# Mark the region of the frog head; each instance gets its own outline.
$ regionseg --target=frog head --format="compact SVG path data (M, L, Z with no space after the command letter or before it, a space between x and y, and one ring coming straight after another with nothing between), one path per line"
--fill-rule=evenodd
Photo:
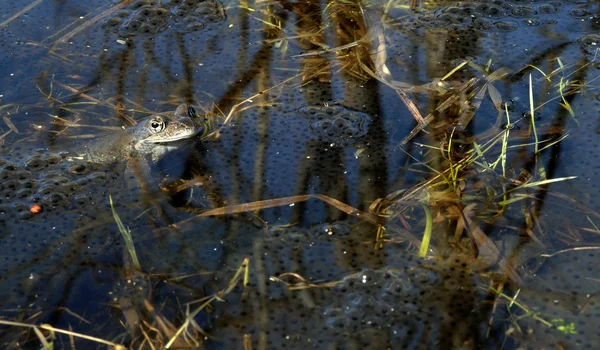
M157 114L149 117L140 124L140 137L138 142L149 143L167 143L189 138L203 132L203 126L194 122L194 119L197 117L194 108L186 104L182 104L173 112L169 112Z

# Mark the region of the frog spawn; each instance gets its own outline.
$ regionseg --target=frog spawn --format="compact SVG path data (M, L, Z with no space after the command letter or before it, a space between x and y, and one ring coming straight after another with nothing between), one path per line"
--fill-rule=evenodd
M311 155L313 160L316 153L323 161L317 165L326 165L330 163L335 165L339 164L333 154L335 152L330 152L330 155L323 155L319 153L323 148L323 144L319 142L307 143L306 140L315 140L315 135L307 125L305 120L301 122L295 122L292 127L295 128L291 135L286 135L277 139L277 147L272 148L287 154L278 158L281 162L279 167L269 167L269 173L273 174L273 178L283 178L294 179L296 175L295 168L288 165L289 159L298 159L305 158L307 154ZM303 319L296 312L300 310L305 310L305 315L313 315L314 309L306 308L303 309L301 303L302 294L294 292L290 292L286 290L279 295L280 300L284 298L290 305L289 309L282 310L280 318L270 323L268 331L269 333L267 337L270 347L280 347L284 344L290 344L293 340L286 339L284 335L291 333L285 332L286 328L279 324L285 324L286 320L296 322L309 327L313 325L307 316ZM342 277L348 274L349 265L353 271L361 271L361 265L360 261L349 260L348 265L342 265L347 262L340 259L332 254L324 257L320 254L316 252L312 252L311 248L307 248L302 251L304 257L306 258L307 264L310 263L310 269L305 269L303 276L310 278L318 273L312 273L313 269L321 268L321 270L318 274L325 281L336 281L342 278L345 280L359 279L356 276ZM223 171L225 176L229 176L229 179L224 180L223 183L233 182L232 179L236 180L242 177L244 169L252 169L251 164L252 160L256 158L256 153L248 152L244 144L237 144L238 140L248 140L254 136L253 123L248 123L238 129L234 129L230 132L240 134L222 141L216 146L221 146L226 145L226 142L231 141L239 149L246 150L244 154L232 147L233 152L226 153L228 164L226 161L223 167L226 171ZM349 305L359 307L362 305L368 306L378 302L382 310L362 320L356 321L348 324L353 327L364 324L366 329L365 332L381 332L378 328L378 324L385 324L386 318L376 314L382 314L385 310L389 309L389 305L383 303L385 293L376 294L375 296L364 296L362 289L355 290L350 288L347 293L353 293L353 296L346 298L338 303L338 310L343 310L344 306ZM357 251L371 251L371 248L360 247L360 242L346 242L340 243L341 240L337 240L338 235L336 233L341 232L343 237L349 237L343 234L347 231L328 230L327 227L318 227L318 224L314 229L315 231L322 232L319 237L317 248L320 248L319 252L326 251L324 248L331 247L331 252L337 251L340 244L340 250L353 248ZM306 246L315 240L313 235L308 233L302 229L300 229L288 237L296 237L287 242L287 241L280 245L285 247L294 249L281 250L273 249L274 244L270 244L271 249L268 250L269 256L280 252L281 260L285 261L286 259L293 260L283 253L291 252L296 252L302 247ZM319 304L318 312L329 321L330 319L332 327L327 324L314 332L316 333L321 332L326 333L336 329L335 324L336 318L332 316L333 308L328 309L329 305L326 298L319 299ZM283 127L288 125L289 115L273 115L273 123L278 123L275 130L289 130ZM344 104L353 108L362 110L365 99L360 97L354 99L350 98L346 98ZM372 253L374 254L361 262L372 267L377 270L364 270L367 271L380 271L377 265L377 260L382 254ZM230 308L230 313L235 313L235 306L230 305L231 299L235 299L236 295L227 299L227 303L218 303L218 308ZM232 164L231 159L234 159L242 164L241 169L233 169L230 172L228 167ZM501 22L514 23L512 28L523 25L514 18ZM296 271L292 263L279 269L281 271ZM211 269L217 270L225 266L236 266L232 263L226 264L219 264ZM241 342L241 337L231 341L231 347L238 346ZM402 334L400 326L395 322L393 330L397 334ZM328 100L304 102L307 105L313 105L319 103L324 103ZM394 249L390 249L387 254L400 254L398 246ZM320 172L319 177L332 176L332 172ZM376 135L375 129L372 126L370 132L366 136L370 137ZM259 327L253 328L249 326L242 331L242 326L238 333L240 334L249 329L255 330ZM304 154L301 153L305 146L309 146L310 153ZM232 276L229 274L223 274L221 280L225 281ZM371 105L367 107L364 107L364 111L372 111L376 109ZM245 174L249 179L256 179L251 176L254 172L250 171ZM250 188L249 182L245 182L239 188ZM360 172L350 168L350 173L349 177ZM327 341L328 339L326 335L320 335L318 339ZM269 156L274 158L275 151L269 150ZM297 108L296 102L290 102L289 104ZM297 100L297 96L292 95L289 99ZM273 197L280 195L281 191L274 193ZM238 254L242 255L242 252L248 252L248 250L240 250ZM273 305L273 309L277 308L281 308L281 305ZM336 339L343 339L342 335L338 334ZM398 264L395 266L406 266L411 264ZM301 330L295 334L307 334ZM45 231L51 232L51 227L47 227ZM343 266L339 269L332 266L337 266L338 264ZM331 311L327 315L323 315L327 310ZM393 153L390 151L386 150L387 155ZM251 308L247 307L246 311L251 312ZM322 263L320 259L325 259L326 263ZM589 127L588 130L594 130L594 127ZM218 336L225 334L219 331ZM512 30L510 26L506 26L508 30ZM287 108L288 104L286 101L284 108ZM291 325L287 329L294 330ZM232 249L226 249L226 251L235 251ZM368 338L361 335L361 338L366 339ZM419 287L412 286L413 290ZM488 21L494 22L493 18ZM296 142L289 141L291 138ZM164 52L162 55L168 56ZM264 182L266 187L268 182ZM275 191L280 189L275 187ZM232 258L224 258L228 262L227 260ZM403 276L403 272L398 275ZM270 288L275 288L272 284ZM400 106L398 110L404 107ZM228 254L222 254L227 257ZM300 129L307 132L299 131ZM282 320L281 323L276 321ZM338 292L337 296L341 296ZM223 57L221 56L214 55L218 57ZM339 149L334 150L339 152ZM216 157L212 154L211 157ZM307 238L308 234L311 237ZM223 340L223 337L218 338ZM254 337L255 342L257 337ZM294 155L288 157L287 155ZM311 229L309 232L313 233ZM427 315L424 310L424 314Z
M95 197L97 201L99 193L86 190L89 183L110 183L117 178L115 173L99 170L94 164L86 162L69 162L64 159L65 155L38 155L29 157L25 162L25 166L20 166L8 163L0 167L0 210L2 214L0 220L9 220L15 217L19 219L31 219L35 214L30 209L33 204L40 205L43 211L52 210L65 205L81 205Z
M344 146L354 143L356 139L366 135L371 121L371 117L364 113L352 110L339 106L309 106L299 108L299 113L310 121L309 126L310 131L321 141L340 144Z
M395 323L399 322L401 317L410 314L414 314L418 311L416 306L419 296L419 289L408 280L408 276L402 271L379 271L367 269L350 275L343 278L340 284L333 289L333 294L337 294L341 297L336 304L326 308L323 312L327 323L331 328L345 329L354 332L363 327L372 327L379 328L388 327Z
M481 314L472 311L482 308L483 294L477 292L475 278L458 264L441 267L432 264L416 262L414 264L396 269L390 266L379 270L366 269L343 278L338 285L330 290L332 302L323 312L329 327L340 336L349 337L359 344L368 344L373 334L378 334L383 340L381 345L385 347L399 343L409 347L428 344L428 346L441 345L445 348L451 348L454 341L467 342L478 335L469 325L478 323ZM451 331L447 330L450 324L456 325Z
M523 318L520 323L521 327L527 328L525 344L538 348L555 348L559 344L591 349L600 341L600 332L597 326L597 320L600 315L600 295L596 284L589 284L589 281L597 281L597 274L598 250L565 251L553 256L540 257L541 265L535 271L535 277L528 281L519 294L519 300L532 311L537 313L546 321L552 323L553 327L546 326L532 318ZM523 312L513 307L513 313Z
M304 348L311 344L335 344L339 347L349 346L386 348L398 344L408 348L424 344L438 344L451 345L454 340L467 342L475 336L473 325L478 324L485 313L476 312L485 308L485 289L476 289L480 282L477 276L469 272L461 262L446 264L418 260L394 247L386 247L385 251L372 251L361 258L359 249L364 243L355 230L353 239L331 235L331 240L306 239L287 244L277 244L277 239L265 241L261 250L254 250L253 267L269 276L277 276L282 272L292 271L316 286L307 290L289 290L281 283L253 284L262 299L259 313L269 317L269 340L274 345L284 341L288 348ZM251 305L237 304L238 300L231 298L229 307L218 308L216 320L219 338L237 341L233 334L230 339L226 328L240 324L238 334L251 333L254 328L243 321L244 310L256 310ZM277 228L278 237L306 236L306 231L316 235L320 231L343 231L348 222L321 223L307 231L297 227ZM288 274L281 279L291 283L299 281ZM449 324L457 325L451 332ZM360 269L360 265L373 267Z
M138 274L133 275L118 281L114 284L113 289L108 293L110 298L112 302L117 303L123 300L135 300L139 301L139 299L148 297L150 293L150 287L149 282L147 278Z
M420 15L417 18L417 22L428 27L449 29L450 30L467 29L467 28L484 31L485 30L495 30L500 32L513 31L522 25L535 26L545 23L550 23L542 16L556 14L559 10L555 4L542 4L538 6L526 6L502 1L495 0L491 1L483 1L476 4L464 4L448 6L441 9L435 13Z
M131 192L124 181L117 181L117 175L110 170L91 163L68 160L64 154L39 154L21 158L17 157L0 159L0 230L3 234L0 238L0 283L3 287L1 292L4 297L1 307L6 308L28 305L33 308L44 308L61 299L65 280L71 280L85 263L104 250L115 238L108 235L106 225L114 225L108 204L108 195L112 194L116 204L131 200L127 197ZM127 218L127 211L120 209L123 218ZM40 205L41 211L33 210L33 205Z
M200 30L210 23L220 22L224 20L226 15L222 4L215 0L173 0L169 1L161 7L155 1L149 0L143 0L135 2L124 9L117 12L115 16L107 19L104 24L104 28L112 32L122 36L149 35L154 35L165 31L169 29L179 32L186 33Z
M414 60L414 56L431 57L440 57L435 74L441 77L457 65L460 60L467 58L480 64L490 61L498 67L505 67L515 70L521 69L523 62L533 63L554 50L561 50L561 59L576 60L582 58L575 45L569 45L578 38L572 36L582 32L593 32L600 20L593 14L598 12L598 5L592 2L585 3L538 1L526 4L518 1L482 1L475 3L467 2L440 7L428 12L398 16L398 23L393 25L395 31L388 31L389 39L388 57L394 57L403 64L396 67L395 60L388 60L387 64L395 79L402 81L408 79L404 74L413 75L412 71L419 71L432 64ZM562 33L567 35L559 39L549 33ZM441 51L437 55L426 54L433 49ZM584 13L588 15L577 18L572 13ZM425 45L418 40L413 39L417 37L425 39ZM446 43L443 47L435 47L442 41ZM414 43L413 47L407 49L406 45ZM543 29L530 28L538 27Z
M578 42L582 50L589 58L593 59L597 54L600 47L600 35L594 34L587 34L578 39Z

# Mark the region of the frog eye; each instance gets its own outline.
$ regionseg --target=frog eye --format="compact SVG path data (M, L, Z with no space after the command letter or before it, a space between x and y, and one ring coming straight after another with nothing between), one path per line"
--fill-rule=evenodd
M157 117L153 119L152 119L149 124L149 128L152 133L158 133L164 130L165 126L165 124L161 117Z
M194 118L196 118L196 112L194 108L190 106L188 106L188 113L189 117Z

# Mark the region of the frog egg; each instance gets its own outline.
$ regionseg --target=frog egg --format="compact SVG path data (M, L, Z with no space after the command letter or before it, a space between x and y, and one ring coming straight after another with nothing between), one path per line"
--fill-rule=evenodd
M587 17L592 15L586 10L582 8L575 8L577 9L573 9L568 15L573 18L582 18Z
M34 186L34 182L26 179L19 182L19 188L33 188Z
M31 171L38 171L45 168L47 165L46 161L42 158L34 157L26 161L26 169L30 170Z
M538 9L539 13L544 14L554 14L558 12L558 8L555 6L551 4L547 4L543 5L540 5Z
M182 19L186 17L187 13L187 11L185 9L179 8L173 12L173 16L174 15L176 19Z
M156 17L167 18L169 11L163 8L153 8L152 11L153 11L153 15Z
M191 32L200 30L204 28L204 24L202 23L190 23L192 24L188 24L185 29L187 32Z
M46 157L45 156L45 160L48 165L55 165L59 163L60 163L61 159L59 156L51 155Z
M13 172L11 171L6 170L2 170L1 172L0 170L0 182L2 182L6 181L15 177Z
M18 188L19 186L19 184L17 180L13 179L9 179L0 183L0 190L14 190Z
M153 1L151 0L141 0L134 2L131 6L130 4L130 8L134 9L138 9L143 7L146 6L151 6L153 5Z
M73 203L80 206L90 202L91 200L91 199L88 195L82 194L78 194L72 197L72 199Z
M15 194L16 198L20 198L23 199L28 197L33 194L33 189L27 188L22 188L24 189L19 189Z
M338 328L343 329L346 325L346 316L339 308L335 307L333 308L326 308L324 312L323 311L323 316L326 317L326 324L331 328Z
M158 33L158 29L157 28L147 24L142 24L139 28L139 32L145 34L154 34Z
M125 31L129 31L131 33L136 31L141 27L142 23L138 18L135 18L131 20L123 26L123 28Z
M137 16L139 18L146 18L150 17L154 15L154 12L152 7L144 6L146 7L143 7L138 11Z
M420 268L415 268L408 271L408 276L411 282L417 285L435 285L440 282L440 277L438 273L424 269Z
M116 16L120 18L124 18L128 17L130 13L128 12L130 11L124 10L120 10L115 13ZM110 18L109 19L110 21Z
M478 15L482 17L490 17L495 18L502 17L506 15L506 11L501 7L496 5L490 4L481 4L475 7L475 11L476 15Z
M6 199L8 200L12 198L14 193L13 190L5 189L7 190L0 190L0 200L1 198L3 202L5 198Z
M105 23L105 27L111 28L113 27L117 27L121 24L122 20L120 18L116 17L112 17L108 19L107 19Z
M68 196L58 191L53 192L49 193L42 197L42 203L43 203L50 206L59 206L64 204L68 202Z
M20 170L16 172L15 173L15 178L19 180L25 180L31 178L31 173L30 173L26 171Z
M443 13L439 15L438 15L436 19L436 24L440 25L445 26L452 24L456 24L459 23L458 17L455 14L451 13Z
M91 182L91 179L87 177L83 178L82 178L74 180L64 185L67 186L76 187L78 187L76 188L85 186Z
M511 21L500 21L495 23L494 24L494 25L499 32L509 32L514 31L519 27L518 23Z
M10 171L15 171L19 168L16 165L12 164L5 164L1 169L1 170Z
M529 17L537 15L537 11L532 7L526 6L519 6L514 8L511 12L512 15L516 17Z
M600 44L600 36L595 34L589 34L584 36L583 36L577 40L582 50L589 55L594 55L596 51L596 49Z
M161 31L159 30L167 24L167 23L164 19L155 17L148 20L147 25L151 26L156 32Z
M219 12L215 5L211 3L202 3L204 4L199 4L197 8L194 10L194 14L202 16L206 16L215 15Z
M69 182L69 179L65 177L61 176L55 176L53 177L45 178L44 180L40 181L39 185L43 187L48 186L59 186L68 182Z
M41 196L45 196L45 195L54 193L60 191L61 187L56 185L51 184L49 185L45 185L38 189L37 194Z
M70 164L67 170L68 173L81 175L86 174L90 172L91 168L89 164L84 162L75 162Z
M94 183L99 184L104 183L108 176L107 175L105 172L95 172L91 174L86 178L88 179L90 183Z
M83 185L79 182L74 181L70 181L61 186L61 191L71 194L77 192Z

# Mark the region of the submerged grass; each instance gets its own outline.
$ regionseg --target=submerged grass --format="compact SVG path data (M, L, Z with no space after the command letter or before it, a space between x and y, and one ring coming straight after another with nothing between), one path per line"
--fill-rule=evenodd
M225 288L217 292L210 296L205 297L197 301L188 303L186 306L186 317L184 322L170 340L165 344L165 349L170 349L181 336L188 341L199 345L197 341L195 341L196 336L190 333L188 328L191 327L199 332L203 333L201 328L194 319L200 312L204 310L212 303L216 301L224 301L224 297L232 291L241 280L245 288L249 282L249 258L245 258L233 277ZM200 306L190 311L190 306L200 302Z
M298 33L298 38L310 38L323 49L295 56L302 58L336 53L342 61L340 67L363 79L372 77L393 89L417 122L417 127L403 140L402 146L430 125L442 130L451 125L451 131L438 138L435 130L429 134L431 143L412 143L423 147L428 155L436 159L419 159L401 148L415 164L412 170L430 174L429 178L406 190L394 190L383 198L376 199L368 211L358 209L330 196L309 194L225 206L205 211L189 220L201 217L226 215L292 205L312 199L317 199L347 214L377 226L375 247L381 250L386 242L385 236L400 235L401 228L410 228L423 233L422 240L409 238L418 245L418 256L426 257L429 251L437 254L439 246L450 245L457 254L465 251L481 263L482 257L498 263L502 273L517 283L520 278L508 258L500 250L485 230L486 219L499 217L518 202L528 200L534 202L547 185L561 181L573 180L575 176L547 179L544 174L522 176L514 166L512 151L534 148L533 157L564 140L568 133L554 139L539 139L538 131L544 125L536 125L535 114L544 104L534 105L534 84L529 74L529 99L530 123L534 140L528 139L511 130L525 119L512 120L501 93L492 83L503 78L506 72L499 70L490 74L491 60L482 68L464 59L438 81L432 81L428 87L419 87L393 80L387 65L387 45L382 23L369 26L364 23L356 32L354 37L345 37L346 43L332 48L312 39L313 34ZM154 308L146 299L146 307L155 317L154 322L147 321L144 327L139 327L147 344L151 347L162 348L150 333L154 332L169 339L164 348L202 346L197 336L204 332L195 320L196 316L217 301L222 301L242 281L247 286L250 272L249 259L245 258L233 277L223 289L211 295L185 305L185 321L177 328L165 318L157 316ZM506 119L505 127L499 129L496 124L488 135L479 135L466 141L458 139L459 130L465 129L479 109L486 92L498 112L498 120ZM224 126L230 123L239 111L256 105L256 99L296 79L310 80L333 66L321 65L311 74L299 73L253 95L234 105L227 113L223 113ZM549 327L554 326L566 333L575 331L574 326L559 319L547 321L517 301L518 293L511 297L494 289L498 298L510 301L509 309L514 306L531 317ZM270 279L286 284L290 290L332 287L338 282L316 284L296 273L289 272ZM430 93L432 98L442 100L425 118L406 92L408 87L413 91ZM113 217L124 240L135 269L141 270L130 231L122 222L109 196ZM558 84L558 93L564 107L574 118L574 111L565 97L577 92L573 89L574 83L563 76ZM101 13L56 41L54 46L59 45L129 1ZM52 81L64 89L94 104L103 104L118 110L117 106L107 101L102 101L68 85ZM32 328L45 348L52 348L53 337L46 338L41 331L49 328L13 322L11 325ZM475 70L479 75L464 82L455 83L449 80L465 69ZM456 125L440 118L455 108L460 109L462 124ZM344 14L338 4L330 3L326 9L342 18ZM281 23L274 24L256 17L251 17L270 27L284 31ZM544 75L544 79L551 82L554 74L545 74L541 69L531 66ZM83 125L57 119L67 127ZM451 229L451 235L443 236L441 227ZM248 337L244 337L244 348L252 347ZM120 349L120 345L99 340L99 342ZM462 155L457 152L466 145L471 148ZM45 95L48 100L54 99L52 89ZM385 8L383 19L393 2L389 1ZM244 2L241 6L252 12L256 12ZM364 51L369 44L377 50ZM528 193L526 189L537 189L538 193ZM419 208L423 209L426 215L420 215ZM477 178L487 178L488 184ZM565 68L559 60L561 71ZM484 189L472 189L479 185ZM444 126L435 125L435 120Z
M539 141L538 140L537 129L535 123L535 112L533 96L533 90L532 77L530 73L529 78L529 99L530 113L531 123L535 140L535 144L534 145L536 155L538 152L538 145Z
M577 334L576 325L572 322L568 322L561 318L556 318L548 320L547 318L541 317L541 313L532 310L522 303L517 300L521 290L519 289L512 297L494 288L489 288L500 298L509 301L508 308L509 312L514 305L524 314L516 316L513 315L514 322L513 325L520 330L520 326L515 322L524 318L531 318L550 328L554 327L563 334Z
M53 349L54 347L55 333L59 333L82 339L88 340L96 343L109 346L116 350L128 350L125 346L115 343L99 338L67 330L56 328L49 325L48 324L36 325L19 322L0 320L0 324L8 326L27 328L33 329L44 349ZM48 331L50 335L45 336L42 332L42 330Z
M419 250L419 256L425 256L427 247L431 245L430 238L437 244L448 239L430 227L434 216L438 228L458 225L452 238L457 242L466 233L474 244L472 250L467 246L461 247L476 256L492 261L499 261L509 278L515 282L522 280L511 263L479 227L479 221L493 222L524 199L534 203L549 184L576 179L572 176L547 179L545 169L539 164L534 174L520 173L514 167L514 150L521 152L533 145L531 156L535 164L542 151L556 145L567 137L567 132L557 138L542 138L538 136L541 126L536 124L535 114L542 106L535 107L533 92L534 88L533 79L529 75L529 118L513 120L500 92L490 83L507 72L490 73L490 78L480 79L453 92L444 102L446 106L442 109L438 106L435 113L425 118L428 124L443 111L448 111L453 106L460 106L461 111L465 105L471 105L473 115L479 109L483 95L486 90L498 113L498 121L491 129L467 141L472 147L459 156L455 150L460 143L456 137L458 128L450 122L438 128L444 132L439 145L419 143L429 156L429 160L418 160L406 151L407 156L415 161L414 172L418 166L432 173L432 177L399 196L394 193L383 200L388 205L381 208L387 217L397 217L411 213L416 203L429 209L419 225L424 225L423 242ZM484 73L489 71L490 63L484 68L462 61L441 79L447 79L463 69L472 68ZM529 122L533 143L523 142L527 135L513 130L525 121ZM470 188L479 186L473 176L494 179L492 183L484 185L477 192ZM402 144L424 129L424 125L418 125ZM536 214L522 213L526 219ZM530 188L536 190L538 194L529 193ZM552 76L542 73L547 79L552 80ZM496 174L498 165L501 169L500 174ZM471 121L460 116L459 120ZM439 159L435 157L436 152L440 155ZM559 90L559 95L563 95L563 91ZM418 193L427 193L426 197Z
M24 8L13 15L6 20L0 23L0 28L4 28L5 27L11 22L27 12L39 5L43 0L36 0L24 7Z
M133 263L134 268L141 271L141 267L137 255L131 234L130 230L124 226L114 207L112 196L109 195L109 200L113 217L124 240L128 251Z
M423 236L423 240L419 250L418 257L425 257L428 251L430 242L431 241L433 221L431 211L428 206L423 204L421 205L425 213L425 221L426 223Z

